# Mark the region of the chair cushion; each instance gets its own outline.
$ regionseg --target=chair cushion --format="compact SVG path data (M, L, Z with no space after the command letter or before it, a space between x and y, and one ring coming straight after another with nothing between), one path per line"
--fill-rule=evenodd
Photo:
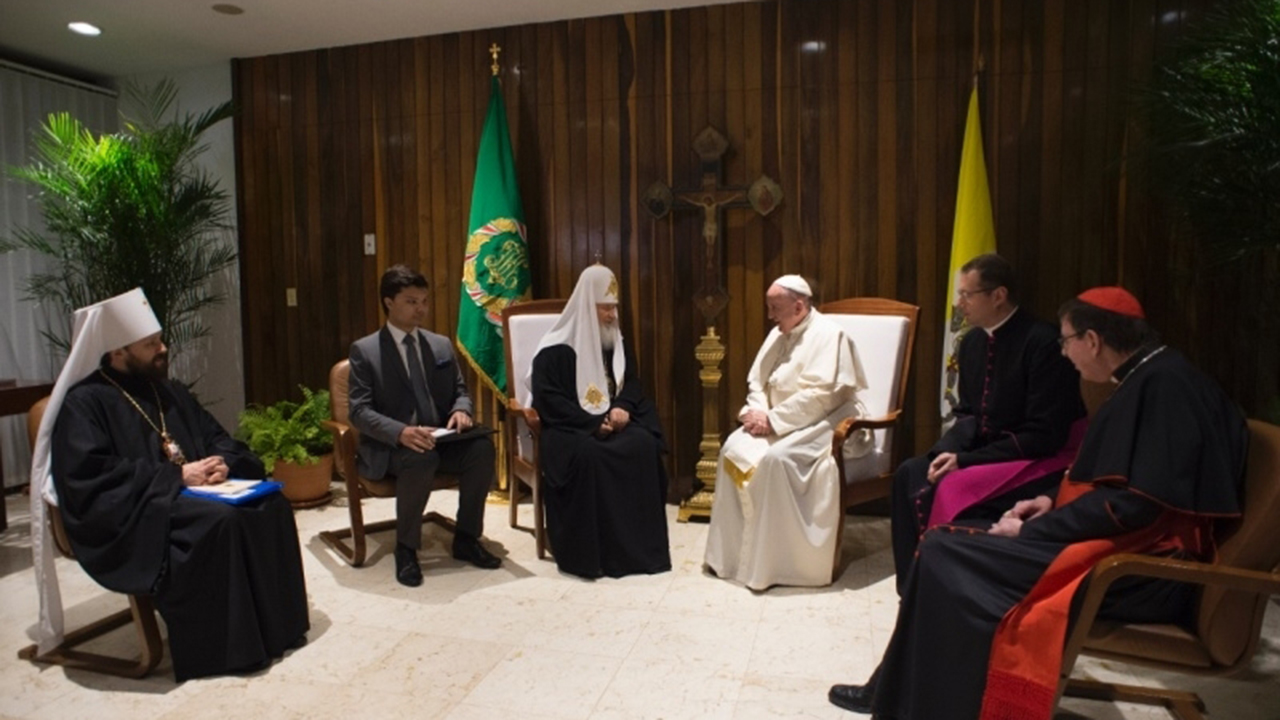
M844 461L846 482L852 485L879 477L891 471L889 454L878 448L859 458L845 458Z
M1219 560L1220 564L1261 571L1273 571L1280 562L1280 542L1276 541L1276 527L1280 525L1280 427L1250 420L1249 453L1246 466L1244 516L1237 527L1220 547ZM1261 611L1256 595L1208 587L1202 592L1198 620L1200 635L1205 638L1211 655L1217 663L1227 666L1235 664L1250 645L1256 614Z
M517 446L517 457L529 459L533 457L533 445L534 441L528 425L523 417L516 417L515 422L516 430L517 434L515 439Z
M343 424L349 424L348 414L349 406L349 361L343 360L335 364L331 370L329 376L330 406L332 419Z
M1156 663L1171 663L1192 667L1211 668L1214 664L1207 649L1195 635L1180 627L1168 624L1129 624L1115 623L1098 620L1091 628L1085 644L1086 651L1102 654L1113 654L1129 660L1135 657L1149 660Z
M896 408L903 358L906 351L908 323L906 318L894 315L859 315L832 313L824 315L838 324L853 339L869 387L858 395L871 416L883 416ZM875 435L875 448L882 453L892 446L891 430L876 430Z
M394 478L386 478L374 480L360 475L359 480L361 486L370 496L383 498L395 496L396 483Z
M509 316L506 342L510 343L512 367L508 369L509 395L526 407L531 405L531 390L527 379L539 342L559 318L559 313L553 314L521 314Z

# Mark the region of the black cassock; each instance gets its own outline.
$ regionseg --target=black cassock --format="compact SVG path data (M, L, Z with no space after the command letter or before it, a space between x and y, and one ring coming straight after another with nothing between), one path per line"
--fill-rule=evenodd
M578 401L575 351L565 344L542 349L532 363L533 406L543 422L539 446L550 542L559 569L586 578L660 572L671 570L665 504L668 480L662 460L664 443L656 412L644 395L632 357L627 357L625 378L619 393L613 394L611 407L622 408L630 414L630 422L623 430L601 438L594 436L605 416L586 412ZM605 367L612 369L612 353L605 353Z
M1086 414L1079 390L1079 374L1060 351L1058 327L1034 318L1027 310L1019 308L993 335L976 328L965 334L958 351L959 374L954 424L926 454L907 460L896 469L892 501L892 533L898 589L901 594L922 531L930 515L936 486L927 480L928 465L942 452L956 453L958 468L1018 460L1036 459L1055 455L1067 441L1071 425ZM1032 481L964 511L959 517L988 522L1020 500L1051 492L1063 475L1058 472Z
M157 432L116 388L96 371L67 392L52 435L52 473L69 540L79 562L94 580L112 591L153 596L165 623L177 681L259 667L300 642L310 625L296 526L289 502L278 492L241 507L184 495L181 468L165 458ZM105 369L158 425L156 388L168 431L190 461L216 455L223 456L233 478L264 478L263 464L241 443L233 439L181 386L167 382L154 383Z
M1142 350L1115 374L1124 381L1093 419L1069 475L1073 482L1093 483L1093 490L1023 525L1018 538L994 537L981 529L939 526L925 533L903 589L896 627L882 662L874 706L876 716L889 720L971 720L980 714L993 638L1004 615L1024 598L1059 554L1074 542L1116 536L1154 524L1168 507L1207 517L1236 516L1240 511L1247 432L1242 414L1218 387L1173 350L1164 350L1142 362L1149 349ZM1185 622L1190 618L1195 595L1192 587L1174 582L1131 579L1112 585L1099 614L1114 620L1150 622Z

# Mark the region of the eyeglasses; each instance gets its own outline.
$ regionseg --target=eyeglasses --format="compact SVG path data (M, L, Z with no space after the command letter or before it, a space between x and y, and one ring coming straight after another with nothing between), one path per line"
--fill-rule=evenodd
M974 296L989 293L995 288L985 288L971 291L965 290L957 290L956 294L959 300L967 301Z
M1056 340L1060 346L1060 348L1064 349L1067 342L1073 339L1078 338L1084 335L1088 331L1084 331L1069 335L1065 336L1061 336Z

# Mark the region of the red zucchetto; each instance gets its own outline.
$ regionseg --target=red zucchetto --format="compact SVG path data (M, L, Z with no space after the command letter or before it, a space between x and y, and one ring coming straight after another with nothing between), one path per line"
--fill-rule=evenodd
M1101 286L1086 290L1077 296L1079 300L1118 314L1139 319L1145 319L1145 313L1139 301L1130 293L1122 287L1114 286Z

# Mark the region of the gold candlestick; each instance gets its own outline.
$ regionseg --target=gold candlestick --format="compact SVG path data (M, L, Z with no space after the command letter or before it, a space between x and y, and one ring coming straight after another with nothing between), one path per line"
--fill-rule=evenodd
M702 367L699 374L703 390L703 434L699 446L701 457L696 466L696 476L703 484L702 489L683 502L678 513L678 522L687 522L692 518L709 519L714 496L720 444L719 417L719 386L722 375L719 366L725 355L725 348L718 337L714 326L708 326L707 331L695 349L695 356Z

